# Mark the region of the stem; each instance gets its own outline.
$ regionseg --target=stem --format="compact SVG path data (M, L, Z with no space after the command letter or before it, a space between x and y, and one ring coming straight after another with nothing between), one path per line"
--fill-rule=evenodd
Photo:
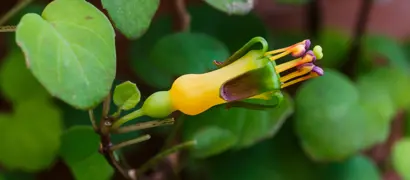
M142 109L137 109L139 110L136 110L124 116L115 122L112 127L114 130L117 129L123 124L129 121L142 116L144 115L144 111L143 113Z
M188 31L190 27L190 22L191 20L189 12L186 10L185 1L183 0L174 0L174 22L174 27L175 31L181 32L182 31Z
M352 45L347 57L348 59L344 64L342 68L343 69L344 69L346 74L351 76L354 74L357 63L356 62L359 57L360 49L361 51L361 46L362 38L365 33L369 16L372 8L373 6L373 0L362 0L362 4L360 10L360 12L356 26L353 36Z
M308 25L309 31L310 33L313 38L318 38L319 31L321 27L321 11L320 4L319 0L311 0L308 5L308 11L309 13L307 23L308 21Z
M12 17L18 12L25 7L34 0L21 0L10 10L1 18L0 19L0 26L4 24Z
M176 152L182 149L194 146L198 143L195 141L188 141L175 146L169 149L158 154L152 158L147 162L141 166L141 168L137 171L137 175L141 175L145 172L151 168L156 164L162 159L167 156Z
M0 32L15 32L16 30L16 26L0 26Z
M174 123L174 119L172 118L169 119L159 120L150 121L146 122L138 123L134 125L127 126L122 128L116 129L113 130L114 133L126 133L139 130L151 128L161 126L167 125L171 125Z
M97 127L95 118L94 114L93 109L91 109L88 111L90 120L93 128L95 132L96 131L97 132L98 131L98 127Z
M151 137L151 136L147 134L148 135L144 135L140 137L138 137L134 139L119 143L120 144L114 145L110 148L111 151L115 151L124 147L134 144L142 142L150 139Z

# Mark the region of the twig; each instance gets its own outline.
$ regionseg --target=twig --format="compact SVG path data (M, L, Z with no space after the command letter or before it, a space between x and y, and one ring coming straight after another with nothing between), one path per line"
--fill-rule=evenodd
M151 121L139 123L121 128L115 130L114 128L113 133L126 133L139 130L151 128L160 126L169 125L173 124L175 119L171 118L170 119L158 120Z
M319 30L320 30L322 21L320 4L320 0L311 0L308 5L308 14L309 12L307 23L308 21L308 26L310 35L314 38L318 38Z
M0 19L0 26L2 26L4 24L12 17L18 12L25 7L34 0L20 0L16 5L3 16Z
M140 137L138 137L134 139L119 143L119 144L111 146L110 150L113 151L115 151L124 147L134 144L142 142L150 139L151 137L151 136L147 134L148 135L144 135Z
M186 10L185 1L183 0L174 0L174 12L173 16L174 20L174 30L179 32L182 31L188 31L190 27L190 22L191 20L189 12Z
M145 172L151 168L156 164L162 159L167 156L176 152L182 149L194 146L196 145L196 141L188 141L175 146L169 149L158 154L152 158L147 162L140 167L137 172L137 175L141 175Z
M96 131L97 132L98 131L98 127L97 127L95 118L93 109L89 109L91 110L88 110L89 118L91 122L92 126L95 132Z
M344 64L342 67L346 74L351 76L354 74L358 58L359 58L359 54L361 50L361 44L363 36L365 33L370 13L373 6L373 0L362 0L362 4L360 9L360 13L357 21L355 30L353 35L353 39L351 44L351 48L349 52L347 57L348 59Z
M16 30L16 26L0 26L0 32L15 32Z

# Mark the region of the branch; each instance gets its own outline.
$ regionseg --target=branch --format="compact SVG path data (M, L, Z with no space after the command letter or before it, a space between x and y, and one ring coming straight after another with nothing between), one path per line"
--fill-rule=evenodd
M352 45L347 57L348 59L344 64L342 67L346 74L351 76L354 74L358 58L359 58L359 54L361 50L361 44L363 35L365 34L369 16L372 8L373 6L373 0L362 0L362 4L360 9L360 13L357 21L355 30L353 36Z
M310 35L311 36L314 38L318 38L319 31L321 27L322 19L321 13L320 0L311 0L308 5L308 13L309 13L307 17L308 27Z
M134 144L142 142L150 139L151 137L151 136L147 134L148 135L144 135L140 137L138 137L134 139L123 142L120 143L115 145L111 146L110 150L113 151L115 151L124 147Z
M179 32L180 31L185 31L189 30L190 26L190 22L191 20L189 12L186 10L185 1L183 0L174 0L174 11L173 15L174 21L174 30Z
M146 122L138 123L134 125L127 126L122 128L116 129L113 130L113 133L126 133L134 131L146 129L155 127L167 125L171 125L174 123L174 119L172 118L169 119L159 120L150 121Z
M0 32L15 32L16 30L16 26L0 26Z
M91 110L88 110L89 116L89 118L91 122L92 126L95 132L96 131L97 132L98 131L98 127L97 127L95 118L94 114L93 109L89 109Z
M12 17L18 12L25 7L34 0L20 0L17 4L2 17L0 19L0 26L4 24Z

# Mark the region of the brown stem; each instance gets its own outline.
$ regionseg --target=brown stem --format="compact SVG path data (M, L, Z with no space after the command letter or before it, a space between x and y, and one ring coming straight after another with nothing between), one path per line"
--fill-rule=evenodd
M362 0L362 4L360 9L360 13L357 21L355 30L353 36L353 38L350 51L349 52L347 57L348 59L344 64L342 68L348 76L353 76L357 63L356 63L359 57L359 54L361 50L361 44L364 33L365 34L369 16L372 8L373 6L373 0Z
M321 11L320 4L319 0L311 0L308 5L308 13L309 13L307 17L308 18L307 23L308 21L308 26L310 35L314 38L318 38L319 31L321 27L322 18L321 17Z
M137 123L137 124L124 127L118 129L113 131L113 133L126 133L139 130L151 128L160 126L169 125L173 124L174 123L174 119L172 118L169 119L161 120L148 121L148 122Z
M147 134L148 135L146 135L139 137L136 138L131 140L125 141L115 145L111 146L110 150L113 151L115 151L124 147L134 144L142 142L150 139L151 137L151 136Z
M184 31L188 31L190 27L190 22L191 20L189 12L186 10L185 1L183 0L174 0L174 8L173 12L174 26L174 30L178 32Z
M16 26L0 26L0 32L15 32L16 30Z
M4 24L12 17L18 12L25 7L34 0L20 0L16 5L3 16L0 19L0 26L2 26Z
M124 169L116 159L113 151L111 150L112 146L110 130L113 122L114 118L110 117L109 114L110 105L111 99L111 94L109 94L106 98L103 103L103 108L102 115L98 132L100 136L100 152L106 159L108 163L112 166L126 178L132 180L136 180L136 176L129 176L131 175L129 170Z

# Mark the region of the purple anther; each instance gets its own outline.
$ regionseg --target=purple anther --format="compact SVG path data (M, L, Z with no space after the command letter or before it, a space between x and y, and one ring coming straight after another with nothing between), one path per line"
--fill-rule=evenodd
M310 48L311 42L308 38L306 41L305 39L305 50L308 50Z
M314 66L312 70L314 72L320 76L322 76L324 74L324 70L321 68L317 66Z
M312 50L308 50L310 51L306 52L305 56L308 55L312 56L312 62L315 62L316 61L316 57L313 51Z

